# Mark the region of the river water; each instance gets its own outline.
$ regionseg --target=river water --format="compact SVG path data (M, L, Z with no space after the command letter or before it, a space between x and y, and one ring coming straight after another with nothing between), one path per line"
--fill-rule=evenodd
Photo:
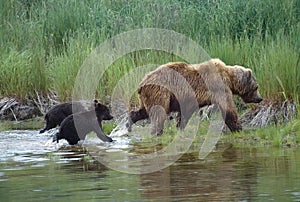
M144 201L271 201L300 201L300 148L246 147L241 148L233 146L228 147L221 144L220 149L216 148L205 160L198 158L199 153L191 151L184 154L173 164L156 172L141 174L130 174L114 170L105 166L92 157L84 146L69 146L64 142L57 144L51 143L51 132L47 134L38 134L38 131L5 131L0 133L0 201L7 201ZM127 153L132 156L141 154L146 146L130 142L128 137L119 137L117 142L100 145L99 152L107 150Z

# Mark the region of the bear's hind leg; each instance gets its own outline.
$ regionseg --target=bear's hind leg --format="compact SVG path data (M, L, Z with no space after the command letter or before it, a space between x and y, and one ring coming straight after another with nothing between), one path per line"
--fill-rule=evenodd
M45 118L46 124L45 128L39 131L39 133L44 133L44 132L56 127L56 126L60 124L57 123L57 120L48 115L46 115Z
M150 109L149 115L152 126L151 133L152 135L156 135L158 136L162 134L163 132L164 123L167 118L167 115L163 107L159 105L154 105L156 106L152 106Z

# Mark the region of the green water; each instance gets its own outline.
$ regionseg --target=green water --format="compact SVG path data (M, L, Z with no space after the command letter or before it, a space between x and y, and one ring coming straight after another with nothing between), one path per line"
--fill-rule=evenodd
M300 148L241 148L220 146L204 160L198 159L198 152L187 153L169 167L152 173L138 175L122 173L106 167L92 158L84 148L80 146L71 147L63 145L48 144L52 135L41 135L36 131L8 131L0 133L0 201L7 201L142 201L266 201L300 201ZM125 149L129 147L143 147L139 144L131 145L127 142L121 144L113 143L115 148L119 147L118 151L131 152L137 151Z

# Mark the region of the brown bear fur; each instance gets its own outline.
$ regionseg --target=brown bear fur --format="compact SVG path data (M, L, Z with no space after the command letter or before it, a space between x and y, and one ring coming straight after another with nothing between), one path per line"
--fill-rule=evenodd
M253 75L251 70L238 65L232 66L225 65L220 59L212 59L208 61L200 64L188 64L181 62L172 62L161 66L146 75L139 85L138 91L140 102L140 109L136 111L131 111L129 115L130 119L128 126L130 131L132 124L142 119L150 118L152 126L152 134L160 135L163 131L163 126L168 114L172 112L177 112L177 127L183 130L194 111L201 107L212 104L216 104L220 109L226 124L232 131L240 131L242 127L238 119L236 108L233 99L233 95L237 95L241 97L245 103L258 103L262 101L258 91L258 85Z

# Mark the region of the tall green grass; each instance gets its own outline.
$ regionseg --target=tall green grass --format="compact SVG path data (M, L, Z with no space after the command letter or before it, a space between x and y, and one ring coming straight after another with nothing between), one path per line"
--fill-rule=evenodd
M16 96L22 98L35 95L35 91L45 93L54 90L61 100L70 100L77 72L88 55L101 43L117 34L134 29L143 28L160 28L173 30L183 34L199 43L212 57L217 57L229 64L239 64L252 68L261 87L261 91L264 96L279 99L285 99L292 98L299 101L300 87L300 64L299 60L300 44L300 0L251 0L247 1L233 0L189 0L185 1L175 0L148 0L144 1L134 0L130 1L124 0L117 1L99 0L72 0L68 1L50 0L45 1L33 0L6 0L0 2L0 96ZM110 67L101 81L97 93L98 98L111 94L115 85L124 74L137 66L149 63L161 64L166 62L180 59L172 55L159 52L141 51L123 56Z
M300 86L300 52L296 50L291 41L287 39L288 37L279 32L276 36L276 39L263 42L257 37L251 39L245 38L240 38L238 43L234 43L231 39L216 40L212 39L211 45L209 47L209 52L211 56L221 58L227 64L238 64L252 69L260 86L260 90L266 98L267 97L282 100L292 99L299 100Z
M0 95L10 96L15 97L22 99L28 96L32 96L36 94L36 92L45 94L50 86L48 80L47 76L45 72L45 62L43 60L41 55L36 55L30 50L26 50L19 52L13 50L0 56L0 68L1 66L0 75L0 84L1 86L0 91Z

